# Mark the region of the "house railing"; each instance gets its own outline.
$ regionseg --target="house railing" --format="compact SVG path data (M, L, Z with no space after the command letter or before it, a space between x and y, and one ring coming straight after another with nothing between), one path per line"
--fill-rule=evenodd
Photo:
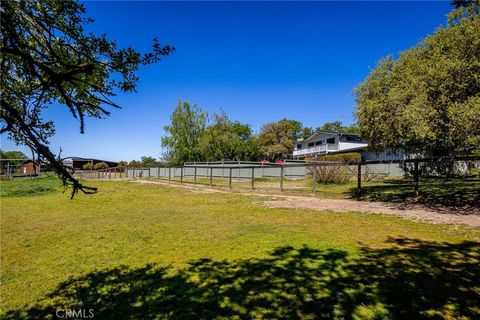
M327 149L327 145L318 145L320 146L310 147L310 148L294 150L293 152L293 156L300 156L315 153L325 152Z
M293 157L306 155L310 154L323 153L326 153L328 149L328 151L334 151L332 152L351 149L356 149L366 147L369 145L365 143L340 142L339 143L333 144L328 144L302 149L298 149L293 151Z

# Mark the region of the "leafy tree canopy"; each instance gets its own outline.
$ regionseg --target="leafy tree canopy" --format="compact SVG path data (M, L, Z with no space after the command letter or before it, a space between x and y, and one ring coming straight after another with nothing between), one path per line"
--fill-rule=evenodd
M199 141L198 150L201 160L205 161L226 160L249 160L255 157L255 146L250 125L241 123L237 121L230 121L224 111L214 115L214 123L206 128L201 136Z
M63 181L65 187L73 186L72 196L80 190L86 193L95 192L96 188L88 188L79 183L62 164L61 160L51 152L48 146L49 139L54 133L54 123L42 118L42 111L54 103L65 106L80 123L80 133L84 131L85 117L101 118L109 115L108 107L120 107L110 99L119 91L128 92L135 91L137 80L136 71L140 65L153 63L172 52L173 47L160 45L158 41L154 40L152 53L142 54L132 48L118 48L115 42L107 39L106 35L98 36L85 32L84 27L93 20L84 17L85 9L83 5L73 0L15 1L2 1L1 10L0 62L1 66L0 84L1 88L0 132L5 133L16 142L27 145L43 159L48 161Z
M169 135L161 138L162 147L166 149L164 157L167 162L174 164L181 164L190 161L196 161L200 160L198 152L198 145L200 140L200 136L203 134L206 125L207 113L203 111L196 105L191 106L188 102L179 101L177 106L171 116L171 124L164 127L165 132Z
M122 160L118 162L118 166L121 167L127 166L128 164L128 162L124 160Z
M294 120L282 119L281 121L266 124L262 127L257 139L257 143L258 151L261 157L272 161L280 159L285 159L290 157L293 151L295 141L300 138L303 137L304 131L300 122ZM307 129L307 133L311 133L311 130Z
M317 127L315 131L330 132L354 133L358 133L359 129L358 127L354 125L346 126L340 121L336 121L332 122L328 122L324 123L321 127Z
M422 41L416 46L400 54L399 58L395 59L391 56L381 60L365 81L356 88L357 114L361 134L369 143L373 149L402 148L409 152L417 152L433 155L448 155L459 152L464 153L478 149L480 145L480 20L479 0L463 3L449 15L447 26L438 28L435 33Z
M141 160L142 165L147 166L152 166L158 164L158 162L156 158L148 156L143 156L142 155Z
M136 160L133 160L129 162L128 165L130 167L141 167L141 162Z
M103 162L99 162L95 164L94 168L97 169L104 169L108 168L108 167L107 163Z
M28 158L23 152L19 151L4 151L0 150L0 159L26 159Z
M94 168L94 166L92 162L87 162L89 163L86 163L81 167L85 170L93 170Z

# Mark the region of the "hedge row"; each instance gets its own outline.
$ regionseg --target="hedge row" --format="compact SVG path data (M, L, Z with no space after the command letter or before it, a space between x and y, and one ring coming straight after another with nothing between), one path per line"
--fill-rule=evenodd
M326 161L339 162L354 163L359 162L361 161L361 157L360 153L351 152L351 153L332 154L322 155L317 158L318 161Z

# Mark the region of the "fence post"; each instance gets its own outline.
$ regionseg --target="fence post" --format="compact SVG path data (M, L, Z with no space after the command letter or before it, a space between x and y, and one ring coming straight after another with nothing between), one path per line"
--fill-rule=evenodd
M168 174L168 181L171 181L171 167L169 167Z
M361 191L361 168L362 164L360 161L357 165L357 196L360 195Z
M240 160L238 160L238 180L240 183L241 177L240 164Z
M418 161L414 161L414 186L415 196L419 196L419 174L418 165Z
M254 190L254 172L255 168L253 167L252 167L251 182L251 189Z
M183 183L184 168L182 165L181 170L181 177L180 182Z
M229 170L229 187L231 190L232 186L232 167L230 167Z
M210 186L214 185L213 184L212 181L213 171L213 167L210 167Z
M315 195L316 191L316 162L313 166L312 173L312 191Z
M157 180L160 180L160 167L156 167L157 173Z
M110 181L112 177L112 170L113 169L109 168L109 177Z
M284 169L283 165L279 165L281 166L280 183L280 191L283 191L283 185L284 173Z
M152 177L151 176L151 167L149 167L148 170L148 178Z
M194 182L196 185L197 175L197 167L194 167Z

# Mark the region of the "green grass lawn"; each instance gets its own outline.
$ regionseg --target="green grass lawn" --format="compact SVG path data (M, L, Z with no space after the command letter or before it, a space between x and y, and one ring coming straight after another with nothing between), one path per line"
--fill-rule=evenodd
M476 177L460 179L456 178L445 179L445 178L425 177L420 179L419 189L420 197L416 199L413 189L411 179L404 179L388 180L379 184L373 184L367 185L362 188L362 192L359 198L362 200L369 200L391 202L395 202L399 203L413 201L434 207L449 207L460 208L467 211L474 208L480 208L480 178Z
M1 182L1 281L2 317L9 319L55 318L55 310L59 308L92 308L97 319L273 319L351 318L364 319L441 319L480 318L480 230L454 225L433 225L373 214L322 212L304 210L268 209L260 203L266 199L236 194L203 193L186 189L134 183L93 181L87 184L99 187L100 193L87 196L80 194L70 201L55 178L33 180L29 179Z

